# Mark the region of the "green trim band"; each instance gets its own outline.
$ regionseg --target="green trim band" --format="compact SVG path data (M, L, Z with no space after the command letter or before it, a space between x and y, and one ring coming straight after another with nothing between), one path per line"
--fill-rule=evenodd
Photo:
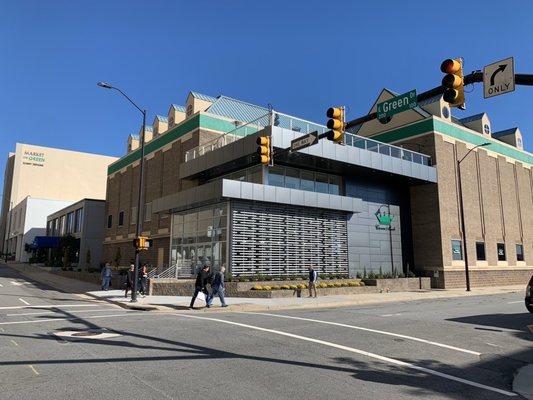
M222 132L226 132L235 129L235 125L231 122L206 115L200 113L178 125L168 132L145 144L145 156L160 149L161 148L189 132L199 127ZM108 175L112 174L140 159L140 148L139 148L116 161L108 167Z
M478 145L489 141L492 145L486 149L491 151L533 166L533 154L519 150L504 144L495 139L480 135L443 121L434 118L430 118L410 125L369 137L372 139L386 143L391 143L422 134L434 131L474 145Z

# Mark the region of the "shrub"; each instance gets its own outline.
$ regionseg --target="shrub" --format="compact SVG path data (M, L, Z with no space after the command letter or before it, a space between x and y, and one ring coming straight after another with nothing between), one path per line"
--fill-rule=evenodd
M413 271L409 270L407 276L408 277L416 277L416 275Z
M358 282L350 281L352 282L348 282L348 286L351 287L355 287L359 286L359 283Z
M356 278L359 279L363 278L362 277L362 274L358 272L356 274Z
M252 288L252 290L263 290L263 286L259 285L254 285Z
M299 289L298 288L298 285L292 284L291 286L290 284L290 289L295 290Z
M272 290L271 289L271 286L265 285L267 286L263 286L263 290L268 291Z
M304 284L299 284L297 285L298 289L305 289L306 287L306 285Z
M272 285L271 288L271 290L279 290L281 289L279 285Z
M366 279L367 278L367 274L366 267L364 267L363 272L363 279Z
M280 288L284 290L288 290L292 288L288 285L281 285Z
M341 282L337 282L333 284L335 287L342 287L343 285Z
M365 283L362 281L357 284L360 286L365 286Z
M332 288L336 286L336 284L334 283L329 283L328 282L327 287L331 287Z
M368 279L377 279L377 278L376 274L372 271L368 274Z

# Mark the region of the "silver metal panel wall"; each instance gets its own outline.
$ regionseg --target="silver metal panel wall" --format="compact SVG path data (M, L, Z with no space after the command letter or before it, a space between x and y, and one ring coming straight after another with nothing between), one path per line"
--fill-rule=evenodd
M349 272L351 277L355 276L357 272L362 272L365 268L367 273L372 271L376 273L380 271L380 267L383 273L392 272L390 252L390 243L389 232L384 226L380 226L375 214L383 203L379 203L363 201L363 212L352 215L348 220L348 244ZM401 230L400 219L400 206L391 205L390 207L393 220L391 225L394 230L392 232L392 238L393 260L395 269L399 273L403 271L402 264Z
M257 274L279 275L306 274L308 264L318 266L319 273L348 273L347 220L348 213L340 211L327 210L287 205L282 205L259 202L231 201L231 238L230 261L232 275L246 275Z

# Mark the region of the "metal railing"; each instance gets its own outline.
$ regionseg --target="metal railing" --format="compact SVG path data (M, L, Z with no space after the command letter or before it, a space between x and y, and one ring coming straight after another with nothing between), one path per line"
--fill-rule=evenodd
M190 161L211 151L218 149L236 141L249 135L253 134L270 125L270 113L267 113L254 120L238 126L234 129L223 134L219 137L212 140L193 149L189 150L185 153L185 162Z
M209 142L190 150L185 153L185 162L189 161L252 134L270 125L290 130L304 134L316 131L320 134L328 130L326 126L317 124L312 122L275 111L272 111L272 115L268 113L256 119L223 134L219 137ZM394 157L400 159L427 166L431 166L431 158L424 154L393 145L388 144L354 134L346 132L345 137L345 144L351 146L370 151Z
M419 164L429 166L431 165L431 157L414 151L405 149L397 146L387 144L350 133L345 133L345 144L351 146L394 157Z

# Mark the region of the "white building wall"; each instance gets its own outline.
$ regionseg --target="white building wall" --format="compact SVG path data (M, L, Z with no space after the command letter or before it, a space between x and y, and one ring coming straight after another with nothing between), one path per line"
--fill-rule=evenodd
M12 210L13 215L17 215L15 229L10 235L11 237L18 236L15 261L22 262L28 262L31 255L24 250L25 244L31 244L36 236L42 236L46 235L46 228L47 216L73 203L72 201L57 200L49 199L37 199L28 197Z

